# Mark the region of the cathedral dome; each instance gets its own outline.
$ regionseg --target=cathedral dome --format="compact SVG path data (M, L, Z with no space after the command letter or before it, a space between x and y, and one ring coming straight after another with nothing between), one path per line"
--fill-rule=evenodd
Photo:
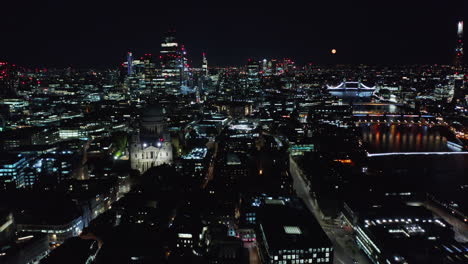
M145 122L155 122L159 123L160 122L164 122L166 112L163 106L159 104L150 104L144 108L142 115L142 121Z

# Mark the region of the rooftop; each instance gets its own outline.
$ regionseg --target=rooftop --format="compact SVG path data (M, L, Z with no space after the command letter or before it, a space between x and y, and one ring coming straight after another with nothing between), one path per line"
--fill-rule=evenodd
M270 251L286 249L305 249L321 247L331 247L332 245L329 239L311 212L300 202L301 206L297 206L293 207L290 203L272 203L268 202L260 206L259 215L258 217L261 229L265 236L266 242Z
M193 159L194 159L198 160L203 159L206 157L208 151L207 148L193 148L191 152L181 158L186 159L192 160Z

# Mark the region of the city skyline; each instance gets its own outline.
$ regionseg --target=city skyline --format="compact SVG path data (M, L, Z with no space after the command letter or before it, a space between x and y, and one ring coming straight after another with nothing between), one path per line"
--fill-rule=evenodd
M184 1L45 1L29 3L6 2L1 7L6 16L0 41L0 263L5 264L357 264L468 264L468 68L465 55L466 0L429 1L297 1L293 0L279 4L265 1L236 2Z
M451 64L456 31L452 24L464 19L465 2L453 0L442 2L436 1L412 1L408 4L398 0L382 6L368 1L309 4L294 3L284 8L263 2L233 6L228 8L209 2L172 4L141 1L135 3L127 10L122 3L83 3L70 6L54 1L48 1L44 4L33 4L34 8L22 10L13 3L6 3L6 23L4 27L5 38L0 44L0 59L28 67L83 67L114 68L129 51L135 54L158 53L160 41L167 30L173 28L177 30L177 39L186 45L190 59L195 66L201 65L202 52L206 52L213 66L242 66L248 58L262 59L283 58L292 58L299 63L335 64ZM167 10L176 10L181 15L176 19L168 14ZM332 48L338 51L335 56L330 56ZM53 23L60 19L63 23Z

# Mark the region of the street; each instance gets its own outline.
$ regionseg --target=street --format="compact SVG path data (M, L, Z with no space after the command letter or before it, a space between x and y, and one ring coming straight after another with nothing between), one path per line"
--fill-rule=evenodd
M252 264L261 264L260 258L259 255L258 247L256 243L257 242L251 242L249 243L244 243L244 247L248 249L249 253L249 263Z
M334 264L350 264L354 263L353 260L357 260L361 264L371 264L367 258L357 246L354 242L352 236L338 225L324 222L318 210L317 202L310 196L309 189L307 185L297 171L291 173L293 180L294 188L298 197L302 199L306 205L313 214L327 235L334 245Z

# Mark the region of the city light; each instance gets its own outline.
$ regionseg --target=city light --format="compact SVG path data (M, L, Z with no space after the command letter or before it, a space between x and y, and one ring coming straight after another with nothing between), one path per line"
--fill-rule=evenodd
M436 6L416 3L392 1L351 9L349 1L308 1L263 5L236 3L236 8L219 8L202 2L195 4L149 1L143 5L105 5L106 9L75 5L68 3L34 12L36 7L25 2L19 8L5 0L2 6L6 11L2 40L8 47L0 50L0 193L0 263L69 263L73 256L99 263L163 261L169 263L325 263L394 263L452 261L468 263L468 250L459 226L468 223L466 168L468 157L468 74L465 55L463 21L448 9L463 9L442 1ZM31 20L44 22L44 34L31 34ZM437 16L437 30L421 29L431 27L424 14ZM362 18L372 18L372 27L364 24ZM112 34L125 41L110 41ZM338 15L330 16L331 5ZM311 9L313 14L300 20Z

